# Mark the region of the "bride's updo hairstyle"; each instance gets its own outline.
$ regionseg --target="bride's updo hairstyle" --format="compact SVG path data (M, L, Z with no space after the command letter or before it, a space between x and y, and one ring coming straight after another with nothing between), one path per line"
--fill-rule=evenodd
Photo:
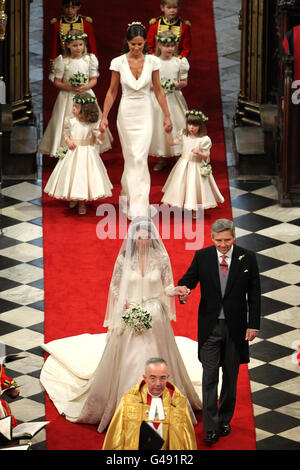
M130 41L134 39L134 38L138 36L142 37L145 41L144 49L143 50L143 54L147 54L149 52L147 40L147 32L145 27L142 23L138 22L134 22L130 24L129 24L127 29L123 47L123 53L125 53L129 52L128 40L129 41Z

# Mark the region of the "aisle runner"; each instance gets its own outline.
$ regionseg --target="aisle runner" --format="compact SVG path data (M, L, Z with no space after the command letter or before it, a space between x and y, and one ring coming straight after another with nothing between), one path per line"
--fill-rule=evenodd
M54 200L44 194L43 202L44 258L45 280L45 343L58 338L85 333L101 333L106 331L102 327L109 284L115 260L122 242L118 237L122 227L118 227L115 239L100 240L97 235L102 218L96 211L100 203L90 204L87 216L77 216L76 212L69 210L66 202ZM210 228L213 221L221 217L232 218L226 164L213 14L211 0L201 1L201 7L185 5L182 16L192 20L193 50L190 60L191 68L188 87L183 90L190 108L200 108L209 116L208 131L213 143L211 157L216 181L226 202L218 208L206 211L204 219L203 243L199 242L197 248L210 245ZM142 5L135 2L113 0L101 3L101 9L95 10L95 2L86 0L82 9L82 13L93 17L100 58L100 78L95 89L101 108L110 78L109 65L112 58L121 54L124 34L128 23L141 20L146 26L150 18L159 14L159 1L144 0ZM47 449L101 449L104 436L96 432L95 426L74 424L68 422L57 414L56 410L46 394L46 418L51 421L47 428ZM233 431L229 436L219 441L215 448L230 449L255 449L255 438L248 372L248 367L242 366L239 380L237 409L232 423ZM113 149L102 156L114 188L112 197L102 202L114 204L118 221L118 201L123 162L115 125L117 102L110 115L110 127L115 139ZM170 239L163 238L171 260L175 282L184 274L192 259L194 250L185 251L186 240L175 238L179 224L169 223L160 224L160 230L170 227ZM57 92L47 79L50 32L50 19L61 13L55 9L54 2L44 1L45 8L44 17L44 77L44 122L48 122ZM197 312L199 300L199 289L192 293L189 303L183 306L177 302L177 322L173 324L175 334L197 339ZM168 175L167 171L157 173L152 171L154 159L149 159L152 180L151 191L151 203L159 203L162 196L161 189ZM44 185L56 161L45 157L44 162L43 181ZM199 422L196 428L199 449L205 448L203 444L202 418L199 412Z

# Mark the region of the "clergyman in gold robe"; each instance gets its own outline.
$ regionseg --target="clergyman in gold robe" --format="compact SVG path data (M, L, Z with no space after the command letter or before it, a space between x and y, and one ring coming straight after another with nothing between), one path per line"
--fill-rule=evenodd
M140 434L141 424L146 422L160 437L156 440L162 441L156 449L167 450L197 450L195 431L190 416L185 397L172 383L168 382L168 373L166 361L160 358L152 358L147 361L142 381L138 383L126 393L124 394L108 428L102 450L141 450Z

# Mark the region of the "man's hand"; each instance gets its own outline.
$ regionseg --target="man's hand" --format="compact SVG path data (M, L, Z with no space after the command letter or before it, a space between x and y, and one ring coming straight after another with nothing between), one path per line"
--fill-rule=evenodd
M185 303L188 299L190 293L190 289L189 289L185 286L177 286L176 288L176 292L179 297L180 301L180 302Z
M245 341L246 339L246 341L250 341L254 340L257 336L258 335L258 331L253 329L248 328L246 331Z

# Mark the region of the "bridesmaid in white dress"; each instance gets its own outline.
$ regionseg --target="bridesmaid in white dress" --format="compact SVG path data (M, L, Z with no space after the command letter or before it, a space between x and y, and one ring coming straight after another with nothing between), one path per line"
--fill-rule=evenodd
M179 58L176 54L178 41L178 37L169 31L163 31L156 36L157 41L156 54L160 62L160 79L165 92L173 127L173 135L176 135L179 130L185 127L186 123L185 113L188 109L186 101L181 90L187 86L188 79L189 63L185 57ZM151 156L159 157L159 161L154 166L154 171L159 171L165 167L168 163L168 157L180 156L182 149L180 145L170 146L163 128L163 115L155 97L152 92L152 99L154 118L154 127L152 139L149 152Z
M208 209L216 207L218 203L223 203L224 199L214 179L210 163L210 151L212 144L211 140L207 135L205 122L208 118L200 111L194 110L188 110L186 113L186 128L179 131L175 139L173 139L171 133L168 134L168 140L170 145L182 145L182 155L172 169L162 190L163 194L162 202L169 205L193 211L193 217L196 218L201 205L202 209Z
M119 107L117 121L117 126L124 159L124 169L121 181L122 189L121 195L126 196L128 219L141 215L149 215L149 203L150 177L147 159L153 131L153 115L150 88L152 82L155 95L161 107L164 117L164 127L166 131L172 130L171 120L164 92L161 86L159 76L159 60L154 56L147 54L146 33L145 27L140 22L135 22L128 26L125 42L124 54L112 60L110 67L112 71L111 82L103 106L103 114L100 129L105 130L108 125L108 114L117 96L119 86L121 82L122 90L122 96Z
M70 421L91 424L97 424L99 432L103 432L108 425L123 395L142 378L146 361L151 357L163 357L167 362L171 380L186 397L193 423L197 423L193 410L202 410L201 395L201 383L202 369L197 356L197 342L185 337L174 337L171 321L176 321L175 301L173 296L186 294L186 288L181 286L175 287L169 258L158 232L151 219L143 217L138 217L131 222L127 237L124 241L116 261L111 281L104 324L108 329L107 335L84 335L57 340L42 346L50 355L46 361L41 374L41 382L60 413ZM131 307L140 307L147 310L152 316L152 328L143 330L138 334L121 320L125 310Z
M87 93L84 93L73 96L73 118L66 118L64 139L69 149L64 156L60 158L51 175L45 187L44 191L54 198L68 200L70 208L75 208L78 204L78 213L82 215L86 214L86 201L90 201L112 196L112 185L110 181L105 167L99 154L99 148L104 135L100 135L99 124L99 107L96 101L96 98Z
M69 32L65 38L66 50L64 55L59 55L54 62L54 73L49 76L54 85L59 91L49 122L38 148L39 152L52 156L56 156L57 148L64 145L63 130L64 132L64 123L66 118L72 117L73 97L76 93L82 93L86 92L94 96L93 88L96 84L99 76L98 63L97 57L93 54L88 54L86 46L87 34L74 29ZM77 73L81 73L87 77L87 82L81 85L74 87L69 81L72 76ZM110 131L107 129L105 137L100 147L100 152L103 153L111 148L112 137Z

